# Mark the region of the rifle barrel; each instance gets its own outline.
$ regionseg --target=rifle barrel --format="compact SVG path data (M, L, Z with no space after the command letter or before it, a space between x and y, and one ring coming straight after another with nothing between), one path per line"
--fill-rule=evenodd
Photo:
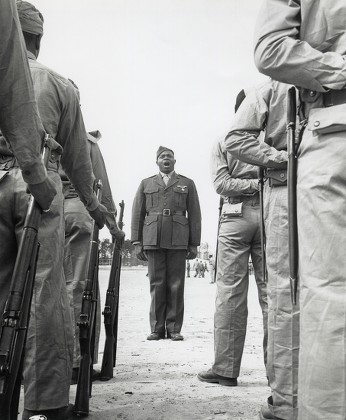
M297 202L296 195L297 173L297 159L295 147L296 119L296 89L292 86L288 92L287 118L288 116L287 134L288 168L288 213L289 235L289 272L292 302L295 306L298 284L298 240L297 217Z

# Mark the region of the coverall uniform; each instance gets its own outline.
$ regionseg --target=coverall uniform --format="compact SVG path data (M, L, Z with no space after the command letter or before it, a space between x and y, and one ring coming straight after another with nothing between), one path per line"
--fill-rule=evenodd
M344 55L346 51L346 4L344 0L265 0L257 24L255 59L260 70L276 79L299 87L305 115L308 121L298 153L297 207L298 215L300 302L301 314L298 400L299 420L345 419L346 413L346 361L345 357L346 335L345 315L346 311L346 173L345 169L346 153L346 90L346 63Z
M48 212L43 214L38 234L38 239L41 245L37 266L30 321L26 345L24 369L25 408L29 410L46 410L68 406L73 347L72 327L63 269L64 227L62 184L58 172L59 156L56 152L50 154L49 175L56 185L58 192ZM93 190L93 179L89 152L86 146L86 133L77 97L71 82L37 62L34 55L28 51L29 63L39 112L44 128L64 149L61 159L61 164L79 192L81 198L91 211L99 205ZM0 196L0 236L2 245L0 249L0 311L3 310L17 253L17 245L20 239L27 207L28 194L16 161L11 152L1 141L1 165L9 174L1 181Z
M143 246L148 258L148 265L151 297L150 320L151 331L163 334L180 333L183 324L184 304L185 262L188 245L196 246L200 245L201 227L201 215L197 191L194 182L185 176L173 172L166 186L160 174L155 175L142 181L138 189L133 203L131 228L132 232L131 242L140 242Z
M79 368L80 362L79 331L77 324L81 313L82 299L85 283L89 258L89 248L91 236L92 220L88 212L78 196L74 187L64 172L60 170L60 175L63 183L64 201L65 229L64 268L68 297L69 297L71 318L74 332L74 345L73 368ZM94 176L96 180L101 179L102 185L102 195L101 202L111 214L116 215L116 209L113 200L105 165L100 149L97 142L101 137L100 131L89 133L87 147L89 150ZM95 346L94 351L94 363L97 363L98 357L98 348L101 319L101 314L100 301L98 301L97 309L96 324Z
M214 321L214 345L215 359L211 370L218 375L230 378L237 378L239 375L246 333L248 308L247 303L247 297L249 281L248 264L250 255L253 262L260 306L262 311L264 336L263 343L264 359L266 364L267 332L267 300L266 285L263 279L262 266L262 256L260 230L260 212L257 173L257 169L236 159L226 152L223 141L217 143L214 147L211 158L211 168L213 185L217 193L223 197L223 205L220 220L218 239L218 248L216 282L217 288ZM241 206L242 210L238 213L230 214L231 205Z
M23 171L23 176L26 183L31 184L38 184L46 179L46 173L40 153L44 136L44 130L38 114L23 36L20 25L15 0L1 0L0 6L0 127L17 159L19 165Z
M286 106L288 85L267 79L269 80L250 91L239 108L232 122L231 129L225 140L227 150L234 156L248 163L268 168L266 172L267 179L264 191L264 213L266 244L266 259L268 282L268 355L267 373L273 397L267 401L272 412L277 418L293 420L297 415L297 378L299 343L299 313L298 306L293 307L291 301L288 259L288 218L287 165ZM260 137L264 130L264 140Z

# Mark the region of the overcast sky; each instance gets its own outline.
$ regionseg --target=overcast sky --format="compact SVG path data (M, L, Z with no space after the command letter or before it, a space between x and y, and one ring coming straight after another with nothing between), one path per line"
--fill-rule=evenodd
M209 169L210 151L214 142L226 137L233 114L236 95L242 88L254 85L264 79L255 68L253 58L253 37L254 27L261 0L31 0L42 13L45 21L39 61L75 82L80 89L82 109L87 130L99 130L103 136L99 144L105 160L115 202L125 200L125 233L130 237L131 208L135 193L142 179L157 173L156 151L160 144L175 150L176 171L194 180L199 194L202 212L202 241L208 241L214 248L216 240L219 199L212 186ZM108 237L104 228L100 237Z

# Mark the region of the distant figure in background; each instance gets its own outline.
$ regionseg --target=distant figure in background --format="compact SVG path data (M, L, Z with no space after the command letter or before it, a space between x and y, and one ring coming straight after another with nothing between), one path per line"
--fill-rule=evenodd
M186 277L190 278L190 262L191 261L187 260L186 267Z
M194 182L190 179L174 172L175 162L174 153L170 148L160 146L156 155L156 162L159 168L159 173L142 181L134 199L132 215L132 242L135 246L135 253L140 260L148 260L148 266L151 296L150 317L151 334L146 339L151 340L158 340L166 336L174 341L179 341L184 339L180 332L183 324L184 306L185 260L195 258L197 254L197 247L200 243L201 229L201 214L198 196Z
M193 267L195 271L195 273L194 277L200 277L200 274L199 261L197 258L196 260Z
M215 261L212 254L210 254L209 257L209 267L210 277L211 279L210 284L216 283L215 282Z
M200 260L199 265L199 277L200 277L204 278L205 274L205 266L202 260Z

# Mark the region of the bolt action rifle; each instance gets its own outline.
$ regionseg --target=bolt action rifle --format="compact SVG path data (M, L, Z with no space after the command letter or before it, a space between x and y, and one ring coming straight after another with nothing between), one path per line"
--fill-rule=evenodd
M288 91L287 118L287 141L288 163L288 212L289 240L289 273L291 292L291 297L293 305L296 305L296 300L298 285L298 239L297 216L297 199L296 195L297 175L297 164L296 143L295 139L296 135L296 118L297 114L296 99L296 91L295 87L291 87Z
M77 383L74 412L78 415L83 416L88 416L89 412L89 400L91 396L92 384L92 377L96 320L98 293L98 276L99 254L99 229L94 219L92 222L92 229L89 247L89 262L87 272L87 276L83 293L81 312L79 320L77 324L79 327L80 364ZM102 184L100 180L95 183L95 191L99 202L101 202L102 190Z
M218 243L219 233L221 221L222 208L223 206L224 200L222 196L220 196L219 207L219 212L218 225L217 234L216 249L215 256L214 275L214 280L213 278L214 283L216 282L217 272L217 268L218 250Z
M260 211L260 231L261 245L262 261L262 265L263 281L267 283L266 264L266 240L265 236L264 213L264 168L262 167L258 167L258 179L259 189Z
M116 364L117 341L118 331L118 321L119 299L119 293L122 255L121 251L123 244L123 239L120 243L114 242L111 270L110 273L105 305L103 313L106 337L102 362L101 375L100 379L106 381L113 378L113 368ZM119 204L120 208L120 212L118 225L121 230L123 229L123 218L125 205L123 200Z
M30 311L36 271L37 262L40 244L37 239L38 231L41 218L42 210L32 195L29 202L21 239L11 280L9 292L4 311L1 319L0 342L0 416L1 420L16 420L18 415L18 409L22 376L25 346L30 317ZM47 135L43 145L42 157L46 168L49 160L48 137Z

